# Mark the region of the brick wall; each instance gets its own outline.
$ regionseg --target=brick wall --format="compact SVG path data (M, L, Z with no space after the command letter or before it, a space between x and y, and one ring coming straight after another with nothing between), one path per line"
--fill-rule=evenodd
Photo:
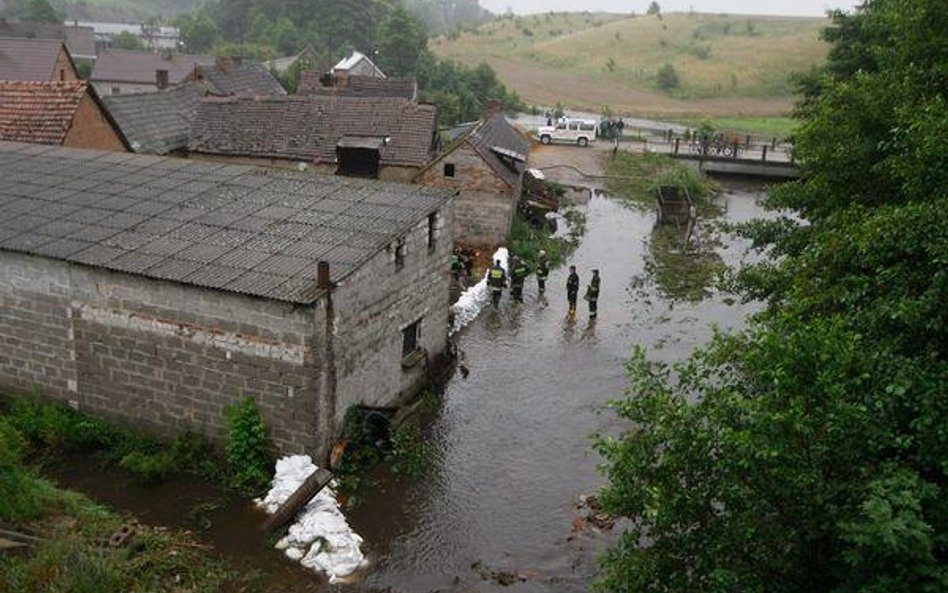
M54 81L65 81L77 80L81 79L73 66L65 49L62 49L58 55L54 71L50 79Z
M424 359L410 369L402 369L403 328L421 319L419 345L427 351L429 360L444 352L447 342L449 287L450 281L449 260L453 245L453 205L449 202L439 211L435 220L435 242L431 249L428 243L428 220L421 221L405 238L405 257L403 266L396 270L395 247L379 254L342 282L334 291L333 300L336 313L335 362L338 378L336 418L339 423L348 406L359 403L375 406L390 406L414 394L420 382L425 380L426 365Z
M72 125L66 135L63 145L73 147L120 151L125 151L126 149L119 135L111 123L105 116L102 109L89 93L86 93L80 103L73 120Z
M46 395L78 405L80 410L129 422L166 435L190 429L220 439L224 429L224 410L245 396L255 397L276 443L285 452L310 451L322 456L328 449L334 429L324 367L325 303L304 307L187 286L9 252L0 252L0 295L4 305L0 317L0 387L17 392L41 385Z
M454 229L456 243L470 247L492 247L504 242L510 230L519 192L518 188L511 189L478 154L466 142L444 156L416 178L417 183L433 187L459 189L461 193L455 198L456 205ZM444 164L454 164L454 177L445 177Z

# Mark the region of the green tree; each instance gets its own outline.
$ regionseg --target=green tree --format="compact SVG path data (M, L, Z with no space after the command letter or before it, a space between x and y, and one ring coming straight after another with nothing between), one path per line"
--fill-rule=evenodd
M222 38L216 22L202 9L193 15L182 15L176 19L175 24L179 29L181 38L188 51L196 53L208 52Z
M680 82L678 74L673 65L669 63L665 63L660 67L656 73L656 81L659 88L667 92L670 92L678 87Z
M377 43L378 52L377 57L378 66L389 76L404 76L414 74L417 63L427 44L427 37L424 26L418 19L401 6L396 6L382 21L380 25Z
M736 286L769 304L745 333L717 337L709 347L673 367L650 364L640 351L629 365L630 395L614 407L634 428L623 437L598 441L609 483L602 497L608 508L635 520L605 561L603 587L609 591L672 592L862 593L943 591L948 581L948 399L948 215L948 158L942 144L948 129L948 46L943 42L948 16L941 0L871 0L851 15L836 13L829 37L834 43L827 66L810 78L796 145L805 178L772 191L767 205L794 210L803 218L746 224L740 231L773 257L740 270Z
M659 6L658 2L653 0L647 8L646 13L648 15L660 15L661 13L660 4Z
M48 0L29 0L22 12L22 18L27 21L40 22L59 23L63 22L65 15L51 4Z
M144 51L146 49L144 44L138 36L127 31L123 31L112 36L112 47L119 49Z

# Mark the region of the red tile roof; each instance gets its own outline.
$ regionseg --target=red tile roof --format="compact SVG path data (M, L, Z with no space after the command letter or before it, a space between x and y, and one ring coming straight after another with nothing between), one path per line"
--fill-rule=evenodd
M2 81L0 85L0 140L57 145L62 144L73 122L74 117L82 99L86 95L88 83L84 81L51 82L47 81Z

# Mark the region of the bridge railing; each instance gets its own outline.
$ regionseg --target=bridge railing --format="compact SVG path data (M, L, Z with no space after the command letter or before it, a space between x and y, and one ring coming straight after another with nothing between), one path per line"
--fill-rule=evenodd
M672 129L664 130L625 128L622 135L622 141L641 142L648 151L668 154L672 157L708 160L747 160L795 165L794 144L776 137L766 138L761 136L718 133L714 134L684 133Z

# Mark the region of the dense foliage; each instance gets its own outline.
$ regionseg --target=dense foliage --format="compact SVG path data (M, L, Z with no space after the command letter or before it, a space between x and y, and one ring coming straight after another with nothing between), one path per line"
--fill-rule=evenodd
M807 80L796 151L807 177L772 192L768 205L795 210L804 218L749 223L742 231L773 258L742 270L736 279L748 297L763 298L769 305L745 333L718 337L709 347L673 367L651 364L640 351L628 366L632 384L628 398L616 403L616 412L635 426L626 436L598 442L610 483L603 496L609 509L633 519L621 542L605 559L602 588L613 591L662 592L702 590L781 593L943 591L948 587L948 380L946 311L948 294L948 159L942 145L948 131L948 43L948 11L943 0L871 0L851 14L836 13L826 37L834 44L827 66Z
M305 0L301 2L287 3L274 0L214 0L196 13L179 17L174 21L188 50L194 52L212 52L217 55L239 55L249 59L266 60L282 55L290 55L310 44L322 57L322 63L310 66L322 67L335 62L353 48L366 53L389 76L405 76L418 78L421 99L439 104L441 122L447 124L478 119L489 100L501 100L509 109L523 109L524 105L516 94L509 92L486 62L474 69L436 58L427 49L429 32L466 22L476 22L485 16L477 1L423 0L391 1L387 0ZM300 77L298 71L286 74L288 86L294 90ZM442 16L421 20L419 13Z

